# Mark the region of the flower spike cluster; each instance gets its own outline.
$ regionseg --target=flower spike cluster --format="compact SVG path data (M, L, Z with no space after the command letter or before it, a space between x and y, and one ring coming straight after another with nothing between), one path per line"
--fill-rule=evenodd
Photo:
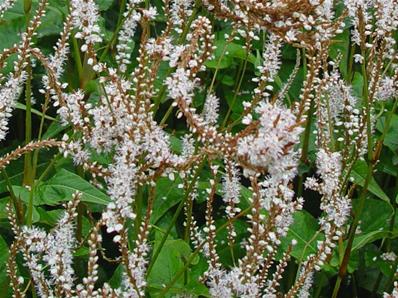
M208 296L216 298L251 297L310 297L319 272L327 265L338 273L335 296L346 273L355 235L360 229L361 212L394 115L395 102L390 116L384 117L384 110L398 94L398 58L394 36L398 25L398 4L396 0L344 0L345 8L330 0L294 0L274 1L252 0L170 0L156 1L130 0L112 4L110 10L121 9L112 36L108 37L109 24L102 25L103 5L93 0L70 0L62 29L51 54L42 48L37 36L50 1L41 0L27 21L18 44L0 52L0 141L7 141L15 107L26 100L26 114L33 112L41 118L38 130L27 131L26 142L0 158L0 171L25 154L23 188L14 185L18 179L6 180L11 199L6 209L13 236L9 249L7 269L14 297L24 297L29 289L40 297L119 298L168 297L198 281ZM79 172L59 191L51 182L56 181L58 168L65 164ZM60 151L40 176L36 177L40 150L46 148ZM308 218L315 230L310 239L301 239L294 229L301 218ZM350 25L350 53L336 53L336 39ZM384 261L396 261L396 255L382 244L379 251ZM172 257L169 280L155 271ZM305 211L307 199L319 201L315 216ZM365 161L368 175L359 182L354 172ZM0 19L15 2L6 0L0 6ZM115 278L108 280L105 268L115 268ZM64 201L63 212L48 203ZM284 65L284 56L295 55L290 66ZM42 105L31 106L32 92ZM394 289L383 297L397 297L397 284ZM6 63L13 60L12 72L6 73ZM333 258L338 246L339 265L335 266ZM295 278L286 278L288 269L296 272ZM53 121L47 133L43 133L49 119ZM175 252L167 251L177 243L180 247ZM94 202L97 196L104 198L101 205ZM357 193L360 209L352 200ZM69 192L74 186L81 191ZM70 78L75 69L78 75Z

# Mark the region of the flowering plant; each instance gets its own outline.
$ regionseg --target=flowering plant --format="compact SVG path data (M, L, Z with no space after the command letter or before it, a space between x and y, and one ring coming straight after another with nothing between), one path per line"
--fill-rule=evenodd
M0 182L0 259L6 263L0 276L7 297L304 297L398 296L397 272L398 262L397 189L398 117L396 113L398 89L398 56L395 49L398 20L397 0L318 0L273 1L251 0L69 0L4 1L0 4L0 139L4 148L0 163L3 178Z

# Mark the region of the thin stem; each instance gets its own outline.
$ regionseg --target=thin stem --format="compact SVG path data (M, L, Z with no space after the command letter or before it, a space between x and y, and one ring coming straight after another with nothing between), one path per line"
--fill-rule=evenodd
M77 219L76 234L76 238L79 244L81 242L83 238L83 216L85 212L85 206L80 201L77 207ZM78 165L77 170L78 175L84 179L85 174L82 166L79 166Z
M366 120L367 145L368 152L368 160L370 161L372 158L372 142L371 125L370 104L368 86L368 82L366 66L366 60L364 55L364 60L362 64L362 73L364 81L363 91L363 95L365 104Z
M249 52L247 50L246 56L240 76L237 87L236 87L233 99L230 105L229 106L227 113L221 126L221 130L222 129L225 127L227 123L233 108L236 102L237 97L240 91L244 76L246 71L248 60L248 54Z
M114 31L110 41L105 48L100 57L99 61L101 62L105 59L107 55L109 50L113 47L115 42L117 39L118 34L123 24L124 19L124 15L123 14L126 4L126 0L121 0L120 3L119 14L115 30Z
M71 38L72 39L73 51L73 55L78 74L78 77L81 78L83 73L83 68L81 59L79 46L77 40L73 35Z
M11 182L7 173L5 169L3 169L2 173L4 178L6 182L7 187L10 194L10 197L13 203L14 207L16 211L16 215L18 223L21 224L23 223L23 213L24 215L23 209L23 205L21 201L15 194L13 190Z
M31 141L32 137L32 92L31 87L32 71L32 67L29 59L27 67L27 76L25 94L25 103L26 107L25 122L25 144L27 144ZM24 157L24 184L30 187L30 193L27 214L26 222L29 227L32 223L33 211L33 186L32 188L34 178L32 175L32 156L31 152L27 152Z
M232 40L232 38L229 38L224 45L220 56L217 62L217 63L214 74L213 75L212 80L207 92L209 94L212 92L215 82L219 69L221 65L221 62L226 52L227 47L230 43ZM234 34L234 32L232 32L231 35L232 37Z
M364 209L366 196L368 189L369 184L373 175L373 171L380 154L382 145L387 132L388 132L391 123L392 117L397 107L398 100L395 100L393 107L388 116L386 120L384 125L383 132L376 144L376 148L374 151L375 152L373 156L371 155L370 163L368 169L364 184L358 200L359 202L358 208L350 228L349 231L347 245L345 251L344 256L339 269L339 273L337 278L333 292L332 298L336 298L338 294L341 283L346 273L351 252L354 239L363 209ZM373 152L372 148L370 148L371 153Z
M58 153L59 154L55 155L46 168L43 172L39 177L40 178L38 178L36 183L39 183L41 181L47 176L51 169L54 165L56 161L61 155Z
M158 297L159 298L165 297L166 294L184 273L188 268L192 262L200 252L206 243L207 243L208 239L205 239L195 250L186 261L185 266L178 271L175 275L173 279L167 284L161 292ZM232 220L234 221L250 212L251 208L252 210L252 205L239 213L238 215L231 219ZM216 234L226 228L229 224L228 220L227 222L222 225L216 230Z
M177 44L181 44L183 42L187 35L189 31L190 27L192 23L195 19L198 12L201 4L201 0L196 0L194 8L193 8L191 16L190 16L186 25L183 31L183 32L178 40ZM166 84L162 84L162 87L161 87L157 97L154 100L154 105L153 110L155 114L158 109L160 104L162 103L165 98L167 94L166 89ZM166 78L167 77L173 72L174 68L170 68L167 72Z
M139 187L137 191L137 194L135 200L135 210L136 218L134 222L134 233L131 238L131 244L129 241L129 244L132 248L135 240L137 240L140 232L140 230L142 219L142 211L144 195L143 192L143 187Z
M162 119L163 120L161 120L159 125L162 127L165 123L171 114L171 113L173 109L173 105L169 105L169 107Z
M191 193L198 177L199 177L200 172L204 165L204 161L203 160L201 164L196 171L194 176L190 184L189 185L185 195L183 199L181 200L165 233L163 236L159 245L155 251L148 267L146 275L149 276L150 273L159 255L161 250L167 239L178 218L178 217L182 210L186 201Z
M327 111L328 123L328 127L330 139L330 146L333 152L336 151L336 146L334 136L334 127L333 118L331 114L329 96L326 95L326 103Z
M193 196L188 196L189 200L188 199L187 213L187 217L186 215L187 220L184 235L184 242L185 240L188 244L189 243L191 226L192 220L193 199L192 197Z
M308 155L311 132L312 121L315 107L315 104L313 99L311 99L310 103L310 107L308 111L305 128L304 135L303 145L300 159L301 163L308 164ZM302 196L303 190L303 183L305 178L305 174L300 174L298 178L298 184L297 195L298 197ZM304 77L308 76L307 75L307 62L305 50L303 48L302 60L303 58L303 65Z

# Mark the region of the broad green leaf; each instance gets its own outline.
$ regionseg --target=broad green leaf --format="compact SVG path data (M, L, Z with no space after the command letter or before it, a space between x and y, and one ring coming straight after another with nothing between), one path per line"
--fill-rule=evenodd
M235 260L242 257L246 254L245 248L241 245L242 241L246 241L248 236L248 229L251 227L249 223L243 220L238 219L233 222L234 229L236 233L235 242L233 248L233 252ZM231 248L227 240L228 238L228 231L226 228L221 230L221 231L217 233L216 237L218 252L220 259L221 263L226 264L232 264L233 262L231 251ZM225 218L216 220L216 226L219 227L226 222Z
M160 90L163 88L164 88L164 80L170 75L171 71L172 70L167 62L163 61L162 63L161 61L158 71L157 76L154 82L155 89L156 88ZM163 100L162 102L166 101L168 98L169 97L165 96L161 99ZM166 91L165 91L166 93L168 92Z
M366 175L367 177L368 167L366 161L359 159L355 164L353 168L351 173L351 177L354 179L354 183L355 183L363 187L365 183ZM368 186L368 190L375 195L384 201L390 203L390 199L389 198L381 188L373 177L372 177Z
M0 297L7 297L7 291L4 291L5 290L9 289L9 279L7 273L7 263L9 255L8 245L1 235L0 238L0 286L3 291Z
M282 57L283 61L290 60L289 62L297 60L296 59L296 48L288 44L287 44L282 47Z
M20 35L19 35L24 29L25 24L24 23L24 18L16 18L11 20L3 22L0 23L0 49L1 51L6 48L8 48L15 44L20 42ZM12 65L5 69L7 71L11 71L12 67ZM10 13L8 12L5 14L7 15Z
M57 222L62 215L64 211L65 210L60 209L50 210L45 210L44 208L38 207L37 206L37 210L40 216L40 223L46 224L50 226L55 226Z
M66 15L67 11L66 3L61 4L59 1L54 0L50 0L46 10L46 14L43 16L41 24L37 31L37 35L39 38L51 35L58 35L61 31L63 27L64 16ZM0 24L0 40L2 39L3 35L8 30L13 30L17 29L18 33L25 30L25 17L23 5L23 1L19 0L13 7L6 12L2 21ZM21 40L19 34L10 35L4 35L5 43L0 43L0 48L8 47ZM39 1L33 0L32 3L32 13L38 8Z
M112 277L110 278L109 283L113 288L117 288L121 286L122 281L122 277L124 270L123 265L119 264L116 268L114 272L113 273Z
M65 126L61 125L61 123L57 121L58 122L52 122L46 131L43 135L43 139L48 139L53 138L66 129L69 126Z
M321 235L318 235L317 233L319 226L317 221L312 215L305 211L299 211L294 214L294 220L289 229L287 236L282 240L281 247L284 252L291 243L294 238L298 242L293 248L292 252L292 256L301 261L305 259L309 255L317 252L317 241L322 239Z
M182 150L182 141L180 139L173 135L170 135L170 145L172 150L176 153L181 154Z
M6 169L9 180L12 185L21 185L22 183L24 172L24 161L23 157L11 162ZM40 154L39 162L37 166L37 173L39 176L48 165L48 159L54 155L50 152L52 151L42 150ZM4 175L0 174L0 193L7 192L8 190L6 180ZM2 157L6 152L12 151L7 149L4 153L0 153Z
M355 72L354 75L352 85L354 95L360 98L362 97L363 92L363 88L364 80L362 74L358 72Z
M215 43L216 49L214 52L214 59L206 62L205 65L210 68L216 68L223 69L228 67L232 64L233 58L237 58L243 60L247 59L249 63L256 64L256 57L250 53L247 56L247 51L239 44L234 43L230 43L225 46L226 42L225 40L217 40ZM222 55L221 62L219 60ZM224 47L225 51L223 55L223 53Z
M390 236L389 230L390 222L393 212L390 205L383 201L369 198L365 202L365 207L362 212L360 218L360 223L358 231L359 233L355 236L353 244L353 251L358 249L369 243L381 238L385 237ZM356 209L359 203L357 199L353 201L354 210Z
M42 202L45 204L55 203L61 200L69 200L74 192L78 191L82 193L82 201L105 205L110 201L109 197L104 193L98 189L81 177L73 173L63 169L59 170L55 175L39 188L39 192L41 195Z
M96 3L100 11L103 11L109 9L112 5L114 1L115 0L95 0Z
M393 262L381 258L382 251L380 251L378 247L374 244L370 244L363 249L364 251L364 258L366 267L378 269L379 270L387 277L393 276L394 273L393 266L391 266Z
M160 253L158 257L148 278L148 281L151 286L161 286L168 283L175 277L176 273L180 270L185 266L184 261L189 258L191 253L191 249L186 242L181 239L175 240L167 240L162 248ZM184 275L175 283L175 287L178 287L184 283ZM158 246L161 240L155 240L154 250L156 250L157 244Z
M375 295L375 297L383 297L383 292L385 292L391 278L395 269L391 262L387 262L381 259L380 255L384 252L379 249L378 245L373 244L369 244L360 250L361 254L361 261L355 274L357 283L360 287L366 289L370 292L374 290L374 286L376 281L380 278L380 282L378 292L381 295Z
M89 249L87 247L83 246L79 248L78 248L74 254L75 257L79 257L86 256L89 254Z
M247 101L251 99L251 97L250 93L243 93L243 92L237 96L235 96L235 92L231 88L227 86L223 86L224 95L226 100L228 104L231 108L234 113L238 116L243 112L243 101Z
M343 256L339 256L337 252L339 250L335 249L337 250L334 250L331 258L329 262L322 267L322 270L326 270L325 271L330 273L333 275L337 274L339 269L341 260ZM360 263L359 255L358 251L352 251L350 255L350 257L347 268L347 272L350 273L354 272L358 267Z
M26 110L26 105L22 103L17 102L15 107L18 109L25 110ZM43 113L33 108L31 110L32 113L41 117L43 116ZM52 120L52 121L56 121L58 120L48 115L44 115L45 119Z
M210 297L208 288L197 280L184 285L177 287L175 286L170 288L165 296L165 297L169 298L182 297ZM149 284L148 288L150 296L155 298L159 295L163 288L163 286L159 285L155 285Z
M2 18L1 22L2 26L3 24L8 22L9 21L17 19L24 19L23 0L17 0L19 1L15 1L15 3L12 7L8 9ZM4 2L3 0L0 2ZM37 1L33 1L31 2L35 2Z
M106 205L110 200L108 196L81 177L73 173L63 169L62 169L47 181L37 186L35 195L34 196L34 205L55 205L62 201L67 201L71 199L73 194L77 191L82 193L81 201L104 205ZM26 200L29 196L29 192L23 187L13 186L14 191L19 195Z
M389 148L383 148L380 157L378 165L377 163L377 168L378 170L392 176L398 177L398 169L396 164L395 163L394 158L398 157L396 154L392 155Z
M379 239L381 239L390 235L392 234L387 231L371 231L371 232L361 235L357 235L354 240L354 245L353 243L352 251L358 250L367 244Z
M41 224L46 224L52 227L54 227L58 222L60 218L64 215L65 209L45 210L46 209L40 207L36 207L35 209L37 213L38 217L37 221ZM82 233L83 237L85 237L89 235L91 229L91 225L87 217L83 216L82 219Z
M225 85L230 87L234 86L235 82L234 78L231 76L226 74L221 76L221 83Z
M154 202L153 210L151 218L151 223L155 224L168 210L180 202L184 195L184 190L177 186L182 183L181 179L177 177L174 181L170 181L168 178L162 177L157 181L156 188L156 198Z
M5 197L0 199L0 220L2 219L6 219L7 221L8 217L7 212L6 210L6 207L10 200L10 198L9 197Z
M397 153L398 151L398 115L394 114L391 119L390 126L385 136L384 142L383 142L385 146L387 146L393 152ZM377 130L381 132L383 132L386 118L387 117L383 116L378 121L376 125Z
M64 17L67 12L66 6L65 6L62 11L60 5L56 7L52 5L49 5L47 9L46 14L43 16L42 23L38 29L38 37L41 38L46 36L55 35L59 35L59 34L63 29L63 27Z

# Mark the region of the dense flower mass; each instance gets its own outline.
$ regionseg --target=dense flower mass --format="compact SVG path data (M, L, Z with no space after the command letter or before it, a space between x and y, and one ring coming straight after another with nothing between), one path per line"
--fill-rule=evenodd
M237 153L242 162L247 164L248 169L267 172L272 175L281 170L280 168L283 163L289 163L289 158L294 158L294 153L293 146L299 142L299 137L303 129L297 124L295 116L287 109L267 103L261 103L256 109L256 113L260 114L259 123L260 126L256 135L250 135L241 139L238 145L238 149Z
M0 138L4 154L0 159L0 260L7 260L7 272L0 272L0 281L9 281L9 297L143 298L154 297L270 298L363 296L398 297L397 218L397 134L398 57L397 52L398 2L394 0L212 0L40 1L5 0L0 5ZM10 38L3 33L15 32Z
M24 81L25 74L21 73L18 77L14 78L15 77L10 77L4 85L5 86L1 86L0 95L0 140L4 140L9 129L8 126L8 119L11 117L13 109L15 106L16 100L19 96L22 90L22 85Z
M79 29L79 32L75 34L75 38L84 39L84 43L81 47L82 52L86 52L89 46L102 41L101 35L100 28L98 24L98 9L95 2L91 0L86 1L76 0L72 0L71 3L71 10L72 22L75 28Z

